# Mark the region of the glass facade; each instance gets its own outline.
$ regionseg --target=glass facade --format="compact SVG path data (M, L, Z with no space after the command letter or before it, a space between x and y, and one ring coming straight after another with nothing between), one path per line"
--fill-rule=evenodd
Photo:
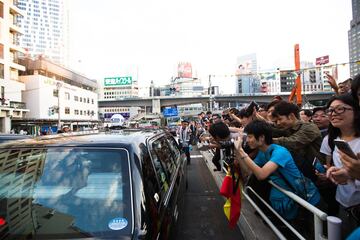
M26 12L26 15L18 18L18 23L25 33L20 40L20 45L27 50L30 56L34 56L41 55L56 63L63 65L67 65L67 60L68 56L67 49L68 45L66 37L68 29L66 28L67 24L66 21L67 7L66 0L18 0L18 7Z

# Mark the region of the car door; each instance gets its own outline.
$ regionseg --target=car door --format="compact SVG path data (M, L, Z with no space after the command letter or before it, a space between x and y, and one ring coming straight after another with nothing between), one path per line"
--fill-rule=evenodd
M178 214L177 209L177 202L176 200L178 191L179 184L176 183L180 165L175 161L173 153L169 145L166 135L162 135L161 137L155 139L150 142L150 154L157 173L158 180L160 184L161 188L160 196L161 198L161 204L159 208L159 214L161 217L161 223L159 239L169 239L170 231L174 222L177 218Z

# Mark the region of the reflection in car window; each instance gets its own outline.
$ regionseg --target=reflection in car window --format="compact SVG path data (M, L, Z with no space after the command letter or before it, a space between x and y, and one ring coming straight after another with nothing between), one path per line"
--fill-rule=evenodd
M176 166L172 157L172 154L169 146L167 142L166 138L160 138L155 141L154 141L152 145L153 149L161 162L167 174L169 179L172 179L176 169Z
M179 164L179 162L178 162L180 159L181 154L179 148L178 149L177 144L174 138L172 137L168 137L167 139L169 143L169 146L171 150L171 152L176 164Z
M88 236L98 236L111 237L130 234L132 220L130 183L127 152L123 150L66 148L59 148L55 149L24 149L4 151L0 152L0 191L8 206L13 206L3 210L2 217L6 216L7 231L0 233L5 234L11 239L16 239L14 235L22 240L25 236L29 236L33 239L42 238L62 238ZM123 223L122 230L116 231L110 228L113 219L120 219ZM20 166L22 171L17 171Z
M169 187L167 177L165 173L164 169L161 162L158 157L155 151L152 148L151 152L151 156L154 164L155 170L156 168L156 173L158 177L160 183L161 189L161 194L159 194L163 197L167 191Z

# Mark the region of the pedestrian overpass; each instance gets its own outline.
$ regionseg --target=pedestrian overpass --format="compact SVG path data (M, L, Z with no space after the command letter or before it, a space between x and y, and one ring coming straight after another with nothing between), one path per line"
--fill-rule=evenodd
M151 97L139 98L135 97L131 98L127 98L116 100L104 100L98 101L99 108L112 107L140 107L151 108L153 113L161 113L161 108L164 107L178 105L186 105L200 103L206 106L210 102L215 102L225 104L233 102L242 103L247 103L251 101L255 101L259 103L267 103L271 101L275 96L280 96L284 99L288 99L290 93L271 94L257 93L255 94L242 94L222 95L218 95L186 96L163 96ZM309 93L304 93L303 96L304 102L311 101L323 101L328 99L335 94L332 92L311 92Z

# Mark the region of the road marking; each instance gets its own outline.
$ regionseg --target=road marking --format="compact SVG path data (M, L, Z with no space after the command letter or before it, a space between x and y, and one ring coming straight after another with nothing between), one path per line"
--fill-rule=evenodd
M201 155L191 155L191 158L203 158L203 156Z

